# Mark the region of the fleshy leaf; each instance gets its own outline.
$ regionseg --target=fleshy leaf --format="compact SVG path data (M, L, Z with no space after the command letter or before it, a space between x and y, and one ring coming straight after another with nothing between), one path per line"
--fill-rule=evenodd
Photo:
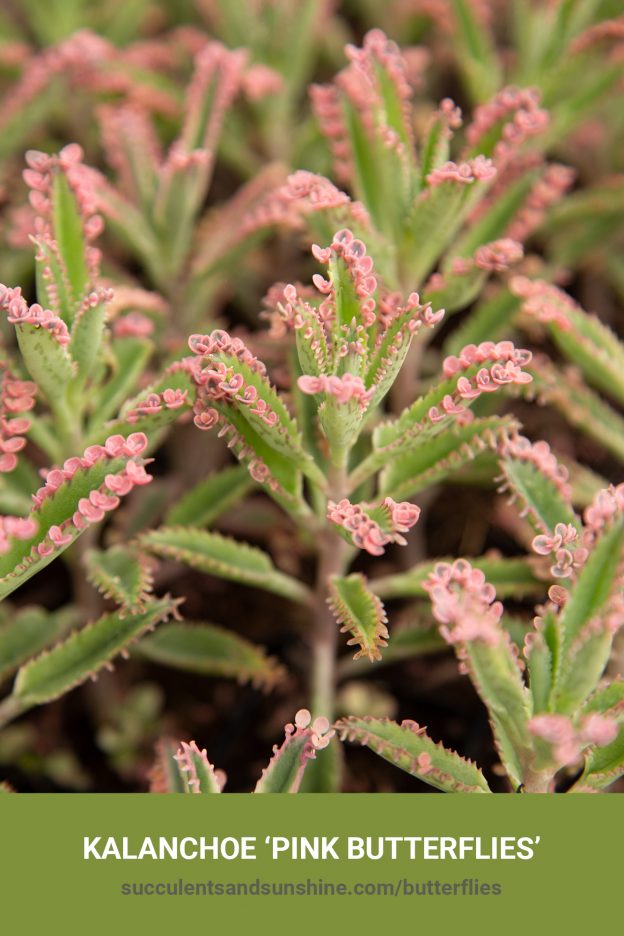
M618 520L603 534L592 550L571 591L558 621L559 645L554 687L551 701L555 710L564 713L573 713L583 704L598 681L607 663L611 648L613 635L606 622L601 621L601 616L608 612L608 601L617 585L617 578L624 551L624 521Z
M619 721L624 721L624 679L620 678L599 689L592 695L583 708L583 714L597 713Z
M487 449L496 450L516 425L511 417L486 417L472 422L465 426L453 425L434 435L424 432L422 440L416 438L408 451L398 455L386 465L380 476L380 494L400 500L411 497L433 484L445 479L472 461Z
M102 448L93 464L68 470L69 477L65 476L59 486L45 493L27 519L36 530L27 540L12 539L9 550L0 555L0 597L5 597L61 554L87 527L90 521L80 521L80 528L74 524L75 515L80 512L81 504L88 504L90 495L104 496L107 510L114 506L118 499L109 486L113 476L125 485L129 484L126 474L127 466L131 463L138 473L142 467L142 460L124 456L109 457ZM47 536L51 531L56 533L56 541ZM100 520L104 515L104 508L97 508L101 513Z
M84 557L85 570L90 581L105 597L114 600L120 607L122 613L135 613L143 610L152 590L152 577L147 559L122 546L116 546L105 550L90 550Z
M212 794L221 793L222 789L214 767L209 761L205 749L200 750L194 740L189 743L182 742L175 756L178 766L178 770L182 779L185 793L200 794Z
M209 526L223 513L247 494L254 484L247 470L240 465L226 468L205 478L183 496L167 513L166 520L167 525L178 525Z
M122 403L127 400L131 393L136 391L137 383L145 368L153 349L151 343L145 340L129 337L112 341L111 349L111 362L112 372L105 385L99 388L98 397L95 403L88 430L90 435L117 412Z
M557 523L571 524L578 527L579 522L573 511L567 498L562 495L561 487L545 474L534 464L528 461L508 457L501 461L501 466L505 484L514 498L520 501L522 512L537 530L553 532Z
M150 783L149 792L154 794L185 793L184 782L179 770L175 756L178 749L178 743L168 738L162 738L157 742L155 760L150 770L149 779Z
M283 678L284 670L273 657L267 656L263 649L229 630L202 622L186 622L182 624L173 623L162 626L153 634L146 637L138 644L135 652L149 660L182 670L211 676L236 678L241 684L250 681L254 686L269 689Z
M176 613L177 601L169 597L153 601L142 613L121 617L119 613L108 614L72 634L64 641L20 669L15 682L13 696L22 711L36 705L56 699L95 675L115 657L135 641L139 636Z
M65 393L67 386L75 375L75 365L65 347L48 331L42 327L26 323L16 326L17 339L24 362L32 378L52 405L59 403L66 405Z
M298 793L307 764L316 758L316 752L327 747L334 733L325 717L319 717L312 722L309 711L304 709L297 712L294 724L286 724L285 729L285 738L281 746L274 745L272 758L260 777L254 791L256 793Z
M368 747L386 760L428 784L444 792L489 793L490 789L481 771L470 761L465 760L456 753L431 740L422 728L412 721L404 721L400 724L390 720L365 717L348 717L339 720L335 726L341 738Z
M364 576L356 573L344 578L334 576L330 581L330 592L329 605L341 627L341 633L352 633L352 638L346 642L348 646L359 646L354 659L365 656L372 661L381 658L381 649L387 645L388 631L386 626L387 618L381 601L370 589Z
M570 792L598 792L608 787L617 780L624 775L624 726L622 726L613 742L605 747L594 747L587 756L585 768L582 776L572 788Z
M264 589L295 601L308 602L308 592L306 587L293 578L277 570L268 554L259 549L212 532L192 527L162 527L139 536L138 545L152 554L184 563L200 571L244 584Z
M8 619L0 624L0 683L26 661L62 637L76 622L76 615L70 608L51 613L42 608L33 606L24 608L10 615Z
M85 244L83 234L83 220L77 207L75 196L64 172L56 170L53 175L52 200L52 213L54 235L75 302L79 301L85 292L90 277L85 257Z

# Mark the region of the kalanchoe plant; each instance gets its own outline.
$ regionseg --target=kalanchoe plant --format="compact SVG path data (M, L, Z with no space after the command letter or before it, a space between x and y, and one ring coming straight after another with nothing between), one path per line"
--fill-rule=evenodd
M265 368L243 340L222 330L192 335L188 342L195 356L184 363L195 383L194 422L202 430L217 430L251 475L299 526L304 543L312 533L318 554L316 583L313 590L276 569L266 552L190 525L161 527L138 536L138 547L150 554L179 561L206 572L272 591L306 606L310 615L311 674L310 689L311 709L316 716L333 716L339 629L348 635L347 644L356 648L356 658L380 659L389 636L385 609L366 575L349 569L359 550L377 557L391 544L406 545L405 536L419 519L419 506L408 500L472 460L482 450L500 451L515 433L514 419L496 416L474 419L470 408L477 399L512 384L531 381L525 369L531 354L507 342L481 344L445 361L442 378L394 420L383 420L381 406L399 373L415 335L438 324L444 314L412 293L405 302L380 284L364 243L342 228L325 248L313 247L315 258L327 268L327 276L314 274L316 293L306 288L280 287L270 314L273 333L287 332L293 345L290 398L276 391ZM492 562L504 580L505 561ZM175 641L170 641L171 661L175 656Z
M483 573L465 560L437 564L424 583L444 640L455 648L461 668L470 677L488 712L497 748L512 790L528 792L544 792L562 789L572 792L599 792L624 774L624 684L621 678L604 678L615 635L624 621L621 572L624 555L624 486L602 490L585 512L583 522L571 512L553 481L537 467L540 459L526 458L530 446L513 449L504 464L508 483L525 498L525 508L539 532L532 544L537 554L551 557L550 574L557 579L549 590L549 601L538 609L532 626L526 633L522 658L502 623L503 607ZM429 739L425 730L410 720L399 725L387 719L348 717L337 722L341 737L367 746L386 759L437 788L446 791L489 792L481 770ZM552 526L557 511L562 519Z
M114 597L121 610L103 615L94 624L73 633L47 655L30 659L57 636L42 619L26 634L18 622L3 633L3 675L21 666L13 692L0 705L0 721L4 722L32 706L56 697L95 673L147 629L176 611L177 600L152 598L149 572L142 562L124 550L100 557L92 550L86 558L85 548L95 543L94 529L132 490L153 480L146 470L147 427L156 432L188 407L192 384L184 371L170 373L150 388L140 389L139 379L152 350L150 342L123 328L117 338L105 320L112 293L98 284L100 254L92 243L101 230L101 219L94 211L93 196L78 146L72 144L55 157L31 151L25 177L32 190L31 202L37 216L35 237L38 303L28 304L18 288L0 287L0 306L16 333L21 359L2 366L2 481L0 499L14 512L2 516L0 542L0 598L4 599L77 541L77 547L68 554L78 589L84 577L82 561L103 591ZM37 474L22 454L27 436L52 466L42 470L44 482L37 490ZM125 416L118 415L121 404L126 403ZM29 380L14 376L23 369Z
M0 595L0 763L56 782L82 788L98 784L63 719L27 710L52 702L131 653L134 663L79 691L86 732L121 782L141 786L159 737L154 791L221 792L225 778L196 744L168 740L196 735L228 770L231 788L247 787L257 768L242 782L219 742L254 709L259 743L269 745L290 712L300 709L258 783L258 793L376 786L375 775L392 767L338 743L350 738L439 790L597 791L611 786L623 772L621 650L622 490L607 483L624 454L622 350L613 298L622 295L619 83L622 27L612 0L517 4L443 0L376 5L372 30L346 49L347 65L330 80L343 38L363 35L373 5L361 0L340 6L320 0L197 3L192 13L163 2L131 5L97 34L75 25L96 25L106 14L77 2L37 19L33 2L7 14L11 27L2 48L0 126L3 280L0 290ZM446 710L455 712L457 691L490 717L498 765L489 744L438 722L422 687L437 680ZM182 671L167 702L152 677L161 665ZM61 728L58 743L36 744L37 731L49 719ZM449 645L474 685L454 676ZM213 678L199 705L194 680ZM430 727L392 719L409 711ZM397 39L430 46L398 48Z

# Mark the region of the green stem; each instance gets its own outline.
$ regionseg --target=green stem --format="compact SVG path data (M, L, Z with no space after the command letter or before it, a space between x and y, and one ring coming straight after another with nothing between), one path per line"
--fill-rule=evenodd
M28 707L23 701L14 696L9 696L0 703L0 729L4 728L5 726L26 711Z
M323 715L331 720L334 716L336 677L336 663L338 636L338 630L335 619L328 606L327 601L329 594L329 581L332 576L342 574L348 553L348 545L335 530L327 527L322 534L319 546L320 550L314 602L315 614L315 624L313 634L311 684L311 707L314 715ZM331 499L338 500L345 496L347 481L346 464L331 468L328 484Z

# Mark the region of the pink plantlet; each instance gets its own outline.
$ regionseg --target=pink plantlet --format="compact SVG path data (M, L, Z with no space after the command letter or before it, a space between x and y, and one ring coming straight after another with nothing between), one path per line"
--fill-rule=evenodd
M8 552L11 547L11 539L26 541L32 538L38 532L38 524L36 520L32 518L26 518L11 516L0 516L0 554L4 554Z
M502 445L502 454L530 462L543 474L551 480L560 491L565 500L569 501L571 494L568 478L568 470L560 464L547 443L543 441L532 443L526 438L520 435L514 435Z
M46 330L63 346L69 344L70 335L66 324L57 314L48 309L44 309L37 302L29 307L19 291L2 286L0 290L0 307L8 313L7 318L10 323L18 326L29 325Z
M507 229L506 236L520 242L524 242L543 222L549 209L560 201L573 184L575 177L574 170L566 166L553 164L546 167L542 176L535 184L531 190L524 204Z
M495 646L504 637L500 622L503 609L501 602L495 601L495 590L487 583L481 570L475 569L465 560L456 560L453 564L439 563L423 584L432 602L433 615L440 624L440 633L449 644L460 644L476 640Z
M478 248L475 254L475 265L479 268L488 271L503 272L523 258L523 247L519 242L507 237Z
M561 290L542 280L531 280L525 277L515 276L510 281L510 290L522 300L522 308L525 313L546 324L552 323L564 331L570 331L573 327L569 317L578 307L570 297Z
M494 178L497 170L491 160L482 156L478 156L460 164L450 161L435 169L427 175L427 184L433 188L443 183L452 182L464 184L470 184L477 181L486 182Z
M593 713L581 720L580 726L576 727L572 719L566 715L554 714L535 715L529 722L529 729L537 737L551 746L554 759L561 767L574 763L587 745L606 746L614 740L618 732L618 723L597 713Z
M396 503L392 498L387 498L382 502L378 520L371 515L372 511L369 505L353 504L345 498L338 502L328 501L327 516L330 521L346 531L354 545L372 555L378 556L383 554L386 546L392 543L406 546L406 541L401 534L408 531L415 525L420 515L420 508L407 502Z

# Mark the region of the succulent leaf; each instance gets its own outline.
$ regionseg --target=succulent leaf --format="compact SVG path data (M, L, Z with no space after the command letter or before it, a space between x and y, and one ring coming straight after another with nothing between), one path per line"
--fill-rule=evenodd
M334 733L329 727L327 719L320 717L312 721L310 714L307 710L300 710L295 717L295 724L286 724L285 729L285 738L281 746L275 745L273 749L273 756L256 784L254 793L298 793L305 770L310 761L315 759L317 751L327 747Z
M200 750L194 740L189 743L182 742L176 754L174 755L183 784L185 793L200 794L212 794L221 793L222 787L214 767L209 761L205 749Z
M254 484L247 470L241 466L233 466L209 475L183 496L169 511L166 516L166 525L188 525L208 527L223 513L239 501L250 491Z
M103 596L112 600L120 607L122 613L136 613L144 609L146 602L149 601L153 583L148 560L144 557L139 556L131 550L123 546L115 546L105 550L93 549L86 553L83 560L88 578Z
M16 677L13 696L23 710L56 699L95 675L147 631L176 613L178 601L169 597L151 601L143 612L122 616L118 613L106 614L93 623L73 633L61 643L22 667Z
M341 633L349 633L353 636L347 641L347 645L360 647L353 659L365 656L372 661L381 658L381 649L387 645L388 631L386 626L387 618L381 601L370 589L363 575L357 573L342 578L335 575L330 581L330 592L329 605L341 627Z
M0 624L0 682L28 660L64 636L69 629L76 624L76 613L70 608L51 613L40 607L33 606L24 608L12 614Z
M187 526L189 527L164 527L145 533L138 538L138 546L151 554L181 562L206 573L272 592L295 601L308 602L308 592L305 586L289 576L277 570L268 554L259 549L212 532Z
M335 725L341 739L367 746L386 760L428 784L444 792L489 793L490 789L481 771L470 761L464 759L454 752L431 740L422 728L412 721L403 721L400 725L388 719L350 716L339 720Z
M152 634L142 639L134 651L149 660L182 670L205 675L234 678L243 683L250 682L256 687L270 689L284 677L284 670L274 658L267 656L263 649L229 630L202 622L186 622L182 624L171 623L160 627Z

